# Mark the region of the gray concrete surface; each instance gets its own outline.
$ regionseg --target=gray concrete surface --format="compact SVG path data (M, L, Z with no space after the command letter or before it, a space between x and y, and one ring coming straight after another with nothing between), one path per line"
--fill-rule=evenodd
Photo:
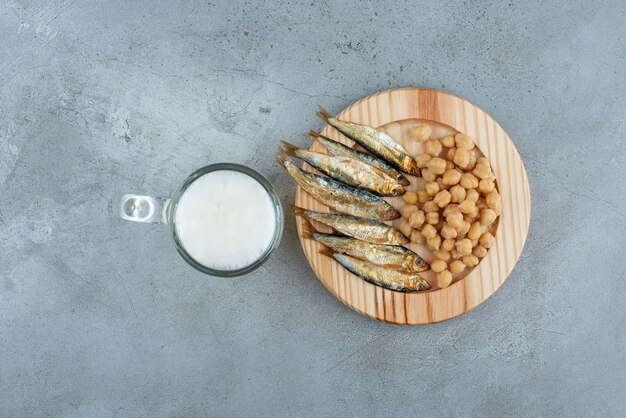
M0 1L0 416L86 416L626 416L626 168L626 99L626 4L622 2L423 2L185 2L50 0ZM269 263L248 277L222 281L193 271L176 253L164 227L119 222L110 212L111 197L120 192L170 193L193 170L208 163L229 161L247 164L269 176L286 204L292 201L295 187L272 160L278 138L305 144L302 132L322 126L313 114L318 103L334 111L378 90L409 85L446 89L478 103L506 128L525 162L533 195L531 229L521 260L504 286L488 301L470 313L449 322L417 328L391 326L357 315L332 297L314 277L298 245L292 216L287 217L283 243Z

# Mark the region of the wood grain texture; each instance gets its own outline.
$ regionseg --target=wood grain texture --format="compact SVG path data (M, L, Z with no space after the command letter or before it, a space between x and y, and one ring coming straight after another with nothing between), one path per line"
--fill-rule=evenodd
M411 139L407 132L418 123L429 123L433 128L433 137L440 137L457 131L468 134L491 163L502 200L502 212L495 230L496 243L477 267L456 278L449 287L421 293L401 293L385 289L369 283L344 269L335 261L319 253L322 245L311 239L302 236L303 219L296 220L302 248L314 272L327 289L349 307L372 318L398 324L428 324L453 318L472 309L484 301L498 289L507 278L521 254L528 232L530 217L530 193L528 181L521 158L508 136L493 118L472 103L447 92L421 88L403 88L379 93L365 98L350 106L338 115L340 119L376 127L392 135L413 155L421 152L423 144ZM328 208L315 200L298 186L294 204L304 208L327 212ZM355 144L328 125L321 134L350 145ZM428 260L433 256L422 246L411 247ZM403 204L401 198L390 198L390 202L399 209ZM317 151L326 152L318 142L311 147ZM411 177L412 186L417 188L420 180ZM433 284L432 272L426 272L425 277ZM305 169L313 171L311 167L305 164Z

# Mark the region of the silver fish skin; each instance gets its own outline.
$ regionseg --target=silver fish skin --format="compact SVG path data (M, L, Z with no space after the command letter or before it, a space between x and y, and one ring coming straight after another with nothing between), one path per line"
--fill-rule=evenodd
M380 266L343 254L333 252L332 256L336 261L349 271L371 283L393 290L403 292L410 292L430 289L428 282L416 273L406 273Z
M374 154L386 160L396 168L407 174L415 175L419 175L419 170L415 161L397 141L387 134L371 127L355 123L343 121L338 119L321 107L317 113L322 120L330 125Z
M405 186L410 185L409 179L403 175L401 171L398 170L384 160L371 154L356 150L344 144L324 136L311 129L308 135L312 140L316 140L329 151L334 155L339 156L348 156L359 160L376 168L385 173L400 183L400 185Z
M304 149L300 148L285 141L281 141L280 148L283 153L291 157L298 158L306 162L328 176L347 185L365 190L380 196L398 196L405 193L405 189L394 179L383 172L359 160L345 156L336 156Z
M415 273L424 271L429 269L429 265L417 254L405 247L389 245L375 244L362 241L349 237L313 232L312 238L330 248L335 252L343 253L372 263L378 265L398 270L407 273Z
M400 212L383 199L373 194L363 190L350 187L329 178L309 173L298 167L289 160L287 156L281 155L280 150L277 156L277 161L294 179L298 184L314 198L323 204L339 212L360 217L376 219L384 221L396 219L401 216Z
M376 244L393 245L401 245L409 243L409 239L398 230L391 225L386 224L377 220L337 213L326 213L294 207L294 211L297 216L303 216L310 220L318 222L334 229L340 233L359 240Z

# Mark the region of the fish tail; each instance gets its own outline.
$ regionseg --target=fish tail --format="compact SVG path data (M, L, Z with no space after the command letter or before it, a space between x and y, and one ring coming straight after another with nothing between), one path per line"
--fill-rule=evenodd
M327 247L324 247L319 250L319 254L330 258L334 258L334 252Z
M335 155L337 154L335 141L324 136L314 130L310 130L308 134L308 138L312 140L313 142L317 142L323 146L327 150L332 154Z
M303 208L293 205L291 205L292 208L295 216L301 216L306 217L306 210Z
M275 158L277 163L281 166L295 178L299 175L297 167L293 163L290 159L290 156L284 146L279 146L278 150L277 150Z
M289 143L281 139L280 143L279 150L278 152L283 154L287 156L296 158L298 157L297 152L301 149L296 146Z
M330 112L326 111L323 107L319 106L318 105L318 110L316 113L316 115L326 123L329 124L329 119L334 118L334 117Z
M305 238L309 239L313 239L313 235L316 231L314 227L310 221L304 217L302 225L302 237Z
M280 146L277 151L275 156L276 162L286 170L287 170L287 164L291 162L289 162L289 157L286 153L284 149Z
M320 137L321 136L320 133L319 133L314 130L310 130L308 134L306 136L310 138L310 139L314 141Z

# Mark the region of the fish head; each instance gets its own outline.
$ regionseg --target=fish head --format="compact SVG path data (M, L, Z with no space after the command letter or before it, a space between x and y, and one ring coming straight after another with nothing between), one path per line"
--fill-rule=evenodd
M386 191L385 192L392 196L399 196L405 193L405 190L403 186L398 183L394 183L388 186Z
M410 185L410 183L409 179L402 175L397 179L402 186L406 186Z
M400 212L392 206L388 205L381 210L383 211L379 211L379 219L384 221L388 221L400 218L401 216Z
M417 290L427 290L431 289L431 287L429 283L424 279L418 275L417 278Z
M408 244L410 241L408 237L407 237L401 232L394 228L392 228L389 232L387 237L389 241L395 243L395 245L401 245Z
M421 272L429 269L430 268L428 264L420 258L418 257L411 257L410 268L413 271Z
M419 175L419 169L416 162L413 158L409 156L405 156L402 161L402 163L403 171L409 174L414 175Z

